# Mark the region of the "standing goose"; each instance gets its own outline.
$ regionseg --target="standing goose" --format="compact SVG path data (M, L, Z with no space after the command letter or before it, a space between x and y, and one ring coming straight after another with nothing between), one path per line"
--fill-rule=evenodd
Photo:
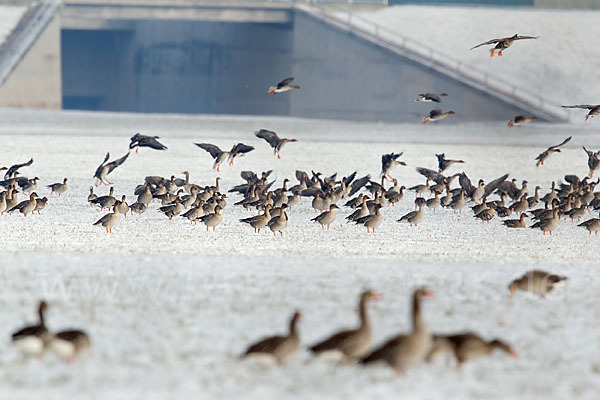
M278 137L277 133L269 130L263 129L258 130L260 131L255 132L255 136L259 138L264 139L274 150L274 154L277 158L281 158L280 156L280 152L284 145L291 142L296 142L296 139L280 138Z
M382 295L371 290L367 290L362 293L359 300L359 310L360 324L357 329L341 331L321 342L309 347L309 351L317 355L332 352L336 353L348 362L351 362L364 356L371 349L372 335L371 321L367 313L367 304L369 300L380 300Z
M403 151L399 153L391 153L382 155L381 160L382 168L381 172L380 177L385 178L390 180L395 179L390 176L391 171L396 165L401 165L406 166L407 164L402 161L396 160L403 155Z
M130 210L133 215L134 212L140 215L146 211L147 209L147 205L143 203L137 202L130 206Z
M138 153L140 147L147 147L156 150L167 150L168 148L158 141L159 136L150 136L142 135L139 133L137 133L131 137L130 141L129 150L136 148L136 153Z
M37 203L36 196L37 198L37 193L33 192L32 192L28 200L25 200L19 203L7 211L10 213L14 211L18 211L24 215L26 217L28 213L30 213L34 211L36 207Z
M268 93L272 95L277 93L281 93L295 89L300 89L300 86L294 85L290 85L290 84L294 79L294 77L290 77L285 79L280 82L275 86L273 86L269 87L269 89Z
M21 188L22 192L26 193L30 193L32 191L37 189L37 181L40 179L37 177L32 178L34 179L20 178L19 185Z
M326 225L328 231L330 228L330 224L334 222L336 218L336 212L335 210L340 208L335 204L332 204L329 206L329 210L322 213L316 217L311 219L311 221L315 221L321 225L321 226L323 230Z
M539 118L534 116L530 117L526 117L521 115L518 115L508 122L508 127L511 128L514 126L518 126L526 124L539 119Z
M502 52L508 48L513 44L515 40L532 39L536 39L539 37L533 36L527 36L516 34L514 36L497 39L493 39L479 44L471 48L472 50L481 46L487 45L491 45L495 44L495 47L491 49L490 57L493 57L496 50L498 50L498 56L502 56L503 54Z
M213 157L214 161L212 169L220 173L220 165L227 160L230 166L233 164L233 160L239 155L242 155L251 151L255 148L241 143L234 145L230 151L225 151L221 150L218 146L212 144L204 143L193 143L197 146L201 148L206 151Z
M219 213L222 209L222 207L218 205L214 207L214 212L203 216L199 218L199 221L204 223L206 227L206 230L209 231L209 227L212 227L214 232L216 227L216 226L220 224L222 222L223 218L223 216Z
M597 115L600 115L600 105L572 105L568 106L561 106L564 108L579 108L586 109L590 110L586 116L585 121L587 121L590 117L592 118Z
M450 115L454 115L455 113L454 111L442 112L442 110L440 109L436 109L431 111L430 112L423 120L423 124L425 124L431 121L436 121L441 120L449 116Z
M108 181L107 176L116 168L124 163L129 156L130 152L128 151L126 155L114 161L107 163L108 159L110 158L110 154L107 152L105 157L103 161L100 165L96 170L94 174L94 178L96 178L96 187L101 183L108 185L112 185L112 182Z
M115 201L113 208L113 212L105 215L92 225L96 226L100 225L105 228L107 233L112 233L112 228L117 226L120 222L119 201Z
M408 334L402 334L390 339L359 362L362 364L370 364L375 362L384 361L395 370L397 374L401 374L408 368L424 361L431 347L432 337L422 317L420 305L423 298L433 297L433 292L426 288L419 288L413 293L412 300L412 332Z
M544 298L546 294L553 290L558 284L568 279L567 277L551 274L541 270L532 270L527 272L521 277L512 281L509 286L510 295L514 297L515 290L519 290L528 291Z
M289 326L289 332L287 336L279 336L267 337L252 345L245 351L241 357L244 358L256 355L268 357L270 361L274 361L280 365L284 365L292 360L300 348L300 339L297 327L298 321L300 321L302 316L300 312L296 311L291 318Z
M44 313L48 306L45 301L40 301L38 309L39 322L35 325L25 327L17 331L12 334L12 342L25 356L41 356L44 352L50 338L50 334L45 326Z
M552 154L556 152L560 152L562 151L558 148L566 144L571 140L572 136L568 137L564 141L557 145L553 146L551 146L548 148L543 152L536 157L537 162L535 167L539 167L540 165L544 165L544 161Z
M425 216L425 210L424 208L425 204L425 200L419 197L417 203L418 210L410 212L400 218L397 222L409 223L412 228L413 224L416 228L420 222L422 222Z
M101 196L94 199L89 202L93 205L98 205L101 209L108 208L112 207L115 203L116 199L113 196L114 192L114 188L112 185L109 189L109 194L107 195Z
M241 222L249 224L250 226L254 228L255 233L260 233L260 229L266 227L271 218L270 211L273 205L267 204L264 209L264 213L251 217L238 220Z
M159 208L159 211L163 212L171 221L174 216L178 216L181 212L183 207L182 206L179 197L176 197L174 204L172 204L165 206Z
M460 367L464 362L484 356L492 352L496 349L502 350L513 357L517 357L516 351L503 341L498 339L487 341L471 331L466 333L450 335L435 335L433 338L433 346L428 356L428 360L432 359L439 354L447 351L451 351L455 354L457 361L457 366Z
M80 330L63 330L51 336L50 343L50 348L60 357L64 360L73 363L77 357L82 355L88 351L91 345L89 337L86 333Z
M126 195L122 195L122 198L119 204L119 210L120 214L124 216L125 220L127 217L127 213L129 212L130 208L126 201Z
M36 208L31 212L33 213L37 211L39 215L40 214L42 213L40 211L44 209L48 202L47 196L42 198L37 198L36 201Z
M600 219L598 218L592 218L590 219L585 221L580 224L578 224L579 227L583 227L587 229L588 230L590 235L591 235L593 231L597 237L598 235L598 231L600 231Z
M382 223L383 219L380 210L383 206L380 204L376 204L374 207L374 213L358 219L356 220L356 224L361 224L367 228L368 234L370 228L374 234L376 228Z
M525 213L521 213L520 218L518 219L506 220L502 221L503 224L509 228L526 228L525 219L530 217Z
M465 191L462 189L460 189L458 196L451 201L450 206L456 214L457 209L459 213L462 213L462 209L466 206L467 202L466 198L465 197Z
M286 212L287 204L283 204L281 207L281 211L280 215L272 217L267 224L267 225L274 235L275 237L278 231L283 237L283 229L287 228L288 217Z
M417 99L415 99L415 102L435 102L440 103L441 101L441 97L446 97L449 95L445 93L436 94L434 93L425 93L423 94L419 94Z
M553 217L543 219L534 224L530 228L534 229L538 228L543 231L544 236L547 231L551 236L558 224L560 220L558 216L559 208L555 207L552 212L553 212Z
M56 183L46 186L51 189L51 195L56 192L57 193L59 197L67 190L67 178L64 178L63 182L61 183ZM90 193L91 195L93 192L93 188ZM89 200L89 195L88 197L88 202Z

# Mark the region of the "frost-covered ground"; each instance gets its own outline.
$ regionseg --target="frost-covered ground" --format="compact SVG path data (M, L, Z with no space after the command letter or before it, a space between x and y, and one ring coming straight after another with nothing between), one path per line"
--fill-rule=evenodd
M600 87L600 54L592 49L597 48L597 38L600 33L600 11L588 10L548 10L528 8L465 7L453 6L394 6L372 11L362 11L357 13L368 20L425 44L471 66L479 68L557 104L597 104ZM492 39L510 36L515 34L539 36L536 41L526 40L517 42L500 57L489 58L489 46L468 50L473 46ZM571 119L577 120L575 113Z
M109 235L92 225L102 214L85 203L92 174L107 150L115 158L125 153L132 133L157 134L170 150L157 153L144 148L111 174L117 194L132 197L133 188L147 175L170 175L189 169L193 183L212 184L219 175L225 188L241 182L239 171L273 169L277 187L298 168L345 175L355 170L377 176L382 152L402 151L409 167L396 169L393 174L406 187L423 181L413 167L435 167L435 152L466 160L464 171L473 179L489 180L508 172L514 177L547 187L567 173L586 174L586 157L580 145L597 149L600 142L600 120L581 126L532 125L510 129L503 125L403 125L367 124L280 118L208 117L0 111L0 166L35 159L22 174L41 177L39 195L48 195L44 185L69 177L69 191L59 199L53 197L41 216L0 216L1 260L0 324L7 339L12 330L35 320L35 302L43 296L52 304L47 316L49 328L84 327L93 340L93 353L73 366L63 364L50 354L43 363L33 360L24 363L7 341L0 348L0 398L38 398L41 390L47 398L163 398L425 398L430 399L595 398L600 388L600 357L595 350L600 335L595 326L600 314L596 299L598 290L599 239L565 220L551 238L533 230L507 231L497 219L484 226L468 213L457 215L447 211L430 214L416 230L394 221L412 208L414 195L409 193L399 205L383 210L385 221L374 235L341 222L347 211L341 213L329 232L308 221L314 215L308 200L292 210L283 239L266 232L257 235L236 220L249 214L231 204L239 198L233 195L216 232L206 232L201 225L191 226L182 217L171 221L156 211L157 205L141 216L129 216ZM386 368L337 367L302 354L289 367L266 370L235 358L249 343L267 334L285 332L292 311L299 308L305 317L300 326L303 342L308 345L338 328L354 326L357 294L367 286L382 292L385 299L371 306L376 342L408 328L408 299L413 288L425 284L435 290L436 298L425 303L424 315L434 333L473 329L488 338L502 337L520 352L517 360L500 353L466 365L461 371L442 361L410 370L404 378L397 378ZM523 293L510 300L506 286L510 280L533 267L569 276L569 283L543 301ZM257 148L218 175L211 170L211 158L192 142L211 142L227 148L240 140ZM265 143L253 137L254 129L272 129L300 141L287 146L278 161ZM534 156L571 134L574 138L562 153L553 155L543 168L535 168Z

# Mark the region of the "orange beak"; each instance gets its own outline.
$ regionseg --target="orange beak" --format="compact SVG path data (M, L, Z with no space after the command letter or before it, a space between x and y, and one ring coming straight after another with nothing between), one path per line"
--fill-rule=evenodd
M383 299L383 297L380 293L376 292L371 292L371 298L376 301L379 301Z
M518 358L518 354L514 349L510 349L509 354L511 357Z
M510 288L510 296L513 297L515 293L515 292L514 288Z
M432 290L426 289L424 292L424 296L427 297L431 298L435 298L435 294Z

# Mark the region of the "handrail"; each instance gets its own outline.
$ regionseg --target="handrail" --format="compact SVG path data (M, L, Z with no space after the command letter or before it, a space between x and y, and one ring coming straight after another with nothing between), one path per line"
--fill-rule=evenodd
M399 50L410 58L447 75L451 76L462 82L488 92L509 102L545 115L550 120L566 121L570 120L570 111L561 108L556 104L545 101L543 97L521 88L516 85L496 76L466 64L444 53L404 35L377 24L357 14L346 8L336 8L332 6L327 6L333 12L328 12L325 6L313 6L305 10L316 16L312 11L318 10L318 16L327 21L361 36L366 37L395 50Z
M6 51L6 53L0 61L0 85L2 85L27 52L30 47L35 41L50 21L52 17L60 5L61 0L51 0L43 3L22 31L18 35L15 39L13 44Z

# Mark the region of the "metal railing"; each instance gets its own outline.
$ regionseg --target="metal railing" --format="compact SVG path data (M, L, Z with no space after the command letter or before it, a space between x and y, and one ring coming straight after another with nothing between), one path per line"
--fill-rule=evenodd
M10 74L18 64L41 33L50 21L61 4L61 0L51 0L44 2L15 39L12 44L5 52L0 60L0 86L4 83Z
M331 6L318 6L304 7L297 4L297 8L340 28L378 44L419 63L458 80L463 83L486 92L507 102L525 109L547 119L555 121L570 121L570 112L551 102L545 101L543 97L523 89L512 83L464 63L409 37L381 26L355 13L347 8L339 8Z

